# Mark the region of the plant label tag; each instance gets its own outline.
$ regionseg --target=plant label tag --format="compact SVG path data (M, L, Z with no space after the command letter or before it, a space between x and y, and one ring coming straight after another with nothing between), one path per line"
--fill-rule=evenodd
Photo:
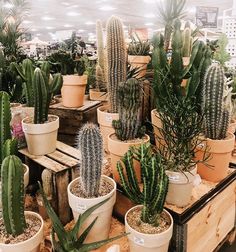
M205 145L204 143L200 143L199 145L198 143L198 147L202 149L203 147L204 149Z
M180 179L179 175L171 175L173 176L170 175L168 176L170 181L178 181Z
M110 115L106 115L105 118L106 122L112 122L112 116Z
M135 243L139 245L144 245L144 239L137 237L134 236L134 243Z
M87 209L86 205L78 204L77 203L77 208L79 211L83 211L87 210Z

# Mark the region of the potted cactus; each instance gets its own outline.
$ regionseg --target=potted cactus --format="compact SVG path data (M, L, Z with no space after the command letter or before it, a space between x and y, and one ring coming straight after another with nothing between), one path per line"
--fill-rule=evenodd
M105 151L108 151L107 144L107 139L109 134L114 133L114 130L112 126L112 121L118 119L118 84L125 81L126 79L126 46L123 28L123 25L121 21L118 17L113 16L108 20L106 29L107 33L107 39L106 37L107 45L106 47L107 51L107 60L108 84L109 102L109 106L102 106L98 108L97 113L98 121L103 139L104 147Z
M1 233L0 250L6 252L11 252L15 251L20 252L38 252L41 243L43 239L43 221L40 215L36 213L28 211L24 211L24 199L23 168L22 163L19 158L13 155L10 155L4 159L1 168L1 178L2 186L1 184L2 196L3 218L0 220L2 224L1 227Z
M145 134L145 127L141 125L141 120L142 88L142 84L139 80L134 78L131 78L124 82L119 83L118 92L119 108L118 106L119 120L113 120L112 124L116 132L111 134L108 137L108 149L110 153L111 161L111 165L115 181L119 181L119 177L116 168L116 164L120 159L128 150L130 146L137 146L144 142L149 142L149 136ZM139 166L137 164L135 169L139 170ZM140 174L139 179L140 181Z
M168 188L168 177L165 172L161 157L156 153L154 153L150 145L151 144L142 144L140 147L131 148L117 164L117 168L119 173L122 186L129 199L133 201L138 206L135 206L128 211L125 216L125 226L126 232L130 233L128 236L130 248L130 252L149 252L153 251L158 252L167 252L173 229L173 220L171 216L167 211L163 209ZM141 190L137 180L137 174L133 166L134 159L140 162L141 171L143 182L143 186ZM128 174L128 178L124 175Z
M26 140L29 152L33 155L44 155L55 151L56 147L57 133L59 126L59 117L54 115L48 115L49 104L52 97L54 91L60 88L62 84L62 79L61 74L55 74L52 80L49 79L49 73L42 71L37 67L34 72L33 78L34 100L34 117L27 117L22 120L22 125Z
M98 128L95 124L87 123L80 130L78 138L78 146L81 153L81 159L80 176L72 181L68 186L68 196L69 204L72 210L75 221L80 217L78 216L86 211L86 210L104 200L109 198L109 200L102 206L91 214L85 223L86 226L93 221L94 217L98 215L98 219L90 233L86 239L86 242L93 242L108 238L110 228L111 218L113 208L116 198L116 184L114 180L101 174L103 158L102 137Z
M136 32L135 35L131 36L131 41L128 46L128 61L134 69L135 68L139 70L138 76L137 74L136 78L141 78L145 76L147 67L148 64L151 59L150 55L149 57L150 48L150 44L148 40L146 41L142 41L138 35Z
M226 83L223 67L216 63L213 63L207 70L204 80L203 87L203 100L202 109L205 113L204 118L204 134L205 138L203 143L198 145L197 150L197 159L201 158L205 151L210 154L210 158L207 164L198 164L198 172L201 177L209 181L216 182L220 181L227 176L228 167L231 157L231 153L234 149L235 135L229 132L228 131L230 119L230 112L225 99L224 98L224 92Z

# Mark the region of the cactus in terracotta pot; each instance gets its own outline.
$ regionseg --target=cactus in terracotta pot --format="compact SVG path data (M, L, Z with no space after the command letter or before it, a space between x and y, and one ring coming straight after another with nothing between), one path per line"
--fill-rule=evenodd
M21 161L18 157L13 155L6 157L3 161L1 168L2 197L3 216L4 224L6 230L8 234L12 234L14 236L18 235L22 233L26 227L26 223L24 213L24 170L23 165Z
M80 172L81 176L82 188L83 192L86 197L94 197L98 196L99 189L101 177L101 173L103 157L103 148L102 137L98 127L94 124L90 123L86 123L81 129L78 136L78 148L81 152L81 168Z
M126 81L126 45L124 36L123 25L120 19L114 16L112 16L108 21L106 30L107 30L107 50L108 72L108 88L110 96L111 109L111 113L118 113L118 83Z

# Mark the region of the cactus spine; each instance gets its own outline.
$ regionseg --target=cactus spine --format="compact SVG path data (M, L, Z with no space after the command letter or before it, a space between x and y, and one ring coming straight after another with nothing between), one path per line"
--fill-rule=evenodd
M142 91L141 82L134 78L130 78L125 82L121 82L118 89L119 99L119 107L118 111L120 120L114 120L112 123L115 130L117 136L121 141L134 139L138 137L142 137L146 131L142 128L141 130L141 115Z
M206 137L212 139L224 139L226 136L229 123L229 112L224 105L223 98L223 94L225 81L224 76L224 70L220 65L216 64L212 64L207 70L205 76L203 86L203 109L205 118L204 127L205 125L204 132Z
M0 93L0 134L0 151L1 149L0 158L0 162L1 164L4 158L4 147L3 149L4 144L7 139L11 139L10 121L11 121L10 102L9 96L6 92L2 91Z
M52 199L53 193L52 172L50 170L46 169L44 169L41 175L43 187L43 189L48 200Z
M123 25L120 19L114 16L113 16L108 20L107 27L107 48L108 70L108 88L110 96L111 109L110 113L118 113L118 83L126 81L126 47L123 28Z
M8 234L12 234L14 236L18 235L22 233L26 227L24 212L24 172L23 165L20 159L13 155L5 158L3 161L1 169L2 194L3 219L6 230Z
M141 217L141 220L146 223L156 226L158 225L158 219L159 215L163 210L165 200L168 189L168 178L165 172L164 167L161 161L160 157L152 152L150 144L143 144L137 148L132 148L126 153L122 159L123 165L120 161L117 163L117 167L121 181L121 185L130 199L136 204L141 204L143 205ZM134 159L139 161L141 166L141 172L143 180L143 189L142 192L139 186L133 165ZM128 181L126 177L124 172L124 167L128 178Z
M90 123L86 123L81 129L79 133L78 140L78 148L80 149L82 158L81 167L81 177L83 192L86 197L94 197L98 196L99 189L100 183L102 166L103 156L103 146L102 137L98 127L94 124Z

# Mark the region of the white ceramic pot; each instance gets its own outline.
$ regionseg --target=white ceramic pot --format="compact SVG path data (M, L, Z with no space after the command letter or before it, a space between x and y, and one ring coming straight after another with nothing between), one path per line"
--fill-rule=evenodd
M78 183L78 178L75 179L69 184L67 189L68 193L68 198L69 204L72 210L75 222L76 222L80 214L81 214L91 207L108 198L111 198L107 202L93 212L88 218L85 222L81 231L82 232L98 215L98 218L96 222L85 241L86 243L93 242L105 239L107 239L109 234L113 207L115 203L116 199L116 184L114 180L104 175L102 175L101 179L104 179L109 182L113 186L113 190L109 193L107 195L95 198L83 198L75 196L71 191L71 187L76 183Z
M4 244L0 243L0 252L39 252L40 250L40 243L42 242L43 238L43 221L42 217L38 214L34 212L29 211L25 211L25 215L32 215L38 218L41 222L41 226L37 233L32 237L29 239L25 241L13 244Z
M139 205L132 208L126 213L125 218L125 229L127 233L131 233L128 236L129 243L130 247L130 252L167 252L168 250L170 240L172 236L173 230L173 220L171 215L165 210L164 211L169 217L171 221L171 223L168 229L161 233L157 234L147 234L141 233L135 230L131 227L129 225L127 221L127 217L128 213L134 209L142 207L143 206Z
M43 155L54 152L56 149L57 136L59 125L59 117L55 115L49 115L48 118L52 118L55 120L42 124L40 124L28 123L29 117L24 118L22 121L22 126L25 136L28 148L30 154L35 155Z

